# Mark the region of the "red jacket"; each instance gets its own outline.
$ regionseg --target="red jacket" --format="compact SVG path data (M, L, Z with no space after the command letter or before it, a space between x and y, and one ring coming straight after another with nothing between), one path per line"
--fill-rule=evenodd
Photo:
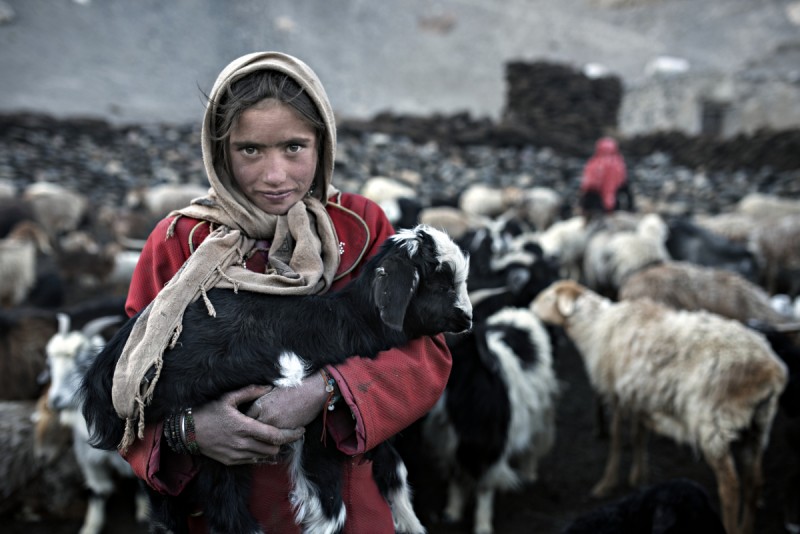
M343 364L331 369L348 407L340 406L327 416L328 443L349 456L344 472L343 497L347 511L346 533L371 533L394 532L390 509L379 493L371 475L371 463L362 457L363 453L405 428L425 414L435 403L445 388L451 367L451 356L442 336L416 339L402 348L385 351L376 359L351 358ZM174 237L165 238L171 218L161 221L149 237L136 268L128 294L127 313L132 316L147 305L209 233L208 223L184 217L178 222ZM330 199L327 207L340 241L341 260L332 290L340 288L357 275L365 260L376 253L381 243L395 232L382 211L375 203L361 196L344 193ZM154 423L147 426L144 440L137 440L125 456L138 476L160 493L178 495L198 470L191 457L178 455L161 445L162 423ZM264 465L255 466L250 508L266 532L289 533L298 532L288 498L289 487L288 474L284 466ZM201 517L190 519L191 532L207 532ZM248 268L255 271L263 270L263 261L257 253L248 262Z
M616 205L616 194L620 187L626 182L627 176L626 166L615 141L607 136L597 141L595 152L584 168L582 180L580 187L581 192L594 191L600 195L605 211L610 212L614 210Z

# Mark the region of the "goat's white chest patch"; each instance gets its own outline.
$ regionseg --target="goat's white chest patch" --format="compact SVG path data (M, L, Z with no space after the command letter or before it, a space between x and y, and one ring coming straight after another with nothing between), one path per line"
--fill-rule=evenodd
M286 351L279 356L279 363L281 378L275 381L275 385L279 387L297 387L305 376L307 369L306 362L296 354L292 352Z

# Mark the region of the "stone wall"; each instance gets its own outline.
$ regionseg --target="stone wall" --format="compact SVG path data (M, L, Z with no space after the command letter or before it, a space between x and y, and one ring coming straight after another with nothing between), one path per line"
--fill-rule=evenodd
M754 79L741 76L735 78L718 74L681 74L655 76L635 86L626 88L619 115L619 132L626 137L664 131L679 131L689 135L705 134L725 138L729 138L741 134L752 134L763 129L782 130L800 127L800 84L788 79Z

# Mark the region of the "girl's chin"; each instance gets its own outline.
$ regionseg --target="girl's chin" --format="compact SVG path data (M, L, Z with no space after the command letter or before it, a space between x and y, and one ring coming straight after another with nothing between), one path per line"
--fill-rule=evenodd
M303 197L287 196L279 198L260 197L257 206L263 211L268 214L275 215L283 215L287 213L291 207L301 200Z

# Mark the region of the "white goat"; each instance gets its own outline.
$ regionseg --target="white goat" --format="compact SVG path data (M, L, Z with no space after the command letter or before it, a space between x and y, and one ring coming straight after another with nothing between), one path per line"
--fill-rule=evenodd
M449 206L430 206L422 209L418 218L420 223L442 230L455 240L459 240L471 231L485 226L489 224L489 218L468 213L458 208Z
M388 200L394 200L400 198L417 198L418 195L415 189L409 185L391 178L379 176L375 176L366 180L360 190L361 194L379 204Z
M126 207L133 209L144 209L151 214L157 217L162 217L174 210L188 206L193 199L204 196L208 193L208 187L198 184L167 183L146 187L141 187L130 190L126 198Z
M469 186L464 190L459 199L459 208L468 214L487 217L496 217L517 206L522 202L522 190L515 187L496 187L484 184L474 184Z
M800 215L800 200L783 198L773 195L758 193L751 193L746 195L739 201L735 207L735 212L747 215L755 219L767 219L789 215Z
M617 231L604 228L591 234L585 250L583 274L587 285L592 289L613 298L626 278L642 268L669 260L669 255L665 245L669 227L658 214L647 214L639 221L635 231Z
M592 386L609 404L612 411L610 451L604 474L592 491L595 496L605 496L617 483L621 445L620 426L622 413L631 413L634 423L634 449L630 480L631 484L640 484L646 472L645 440L646 426L658 433L700 450L716 476L723 521L728 534L752 534L756 508L763 482L761 465L780 395L789 380L786 365L774 354L765 338L738 322L705 312L676 311L648 299L615 303L572 281L559 281L544 291L533 301L532 309L544 322L561 326L581 354ZM733 452L738 453L738 472Z
M526 234L518 239L516 237L512 242L512 248L523 247L526 240L532 240L539 244L545 254L558 260L562 277L580 281L582 270L582 263L589 236L589 228L584 216L576 216L565 220L556 221L545 230L531 235Z
M536 230L543 231L547 229L554 223L560 219L560 212L563 200L560 194L552 188L544 187L533 187L523 190L519 196L518 203L512 210L519 217L535 226Z
M53 239L66 232L72 231L78 228L86 215L90 204L88 198L82 194L60 185L48 182L37 182L28 186L23 192L22 197L33 209L36 219Z
M24 221L17 224L5 239L0 240L0 306L9 307L21 304L28 295L36 282L37 268L37 256L38 252L47 253L53 252L48 237L42 228L38 224L31 221Z
M91 495L80 534L100 534L105 524L105 503L115 487L115 476L134 477L133 472L129 464L115 451L107 451L94 448L89 445L89 432L81 411L81 402L77 394L83 374L88 366L104 346L105 341L100 334L105 328L121 321L115 316L96 319L87 323L81 331L70 331L70 320L67 314L58 314L59 330L49 341L46 349L50 378L50 387L48 395L48 408L59 412L61 423L72 427L74 452ZM146 521L148 507L144 492L140 491L137 495L136 517L138 521Z

